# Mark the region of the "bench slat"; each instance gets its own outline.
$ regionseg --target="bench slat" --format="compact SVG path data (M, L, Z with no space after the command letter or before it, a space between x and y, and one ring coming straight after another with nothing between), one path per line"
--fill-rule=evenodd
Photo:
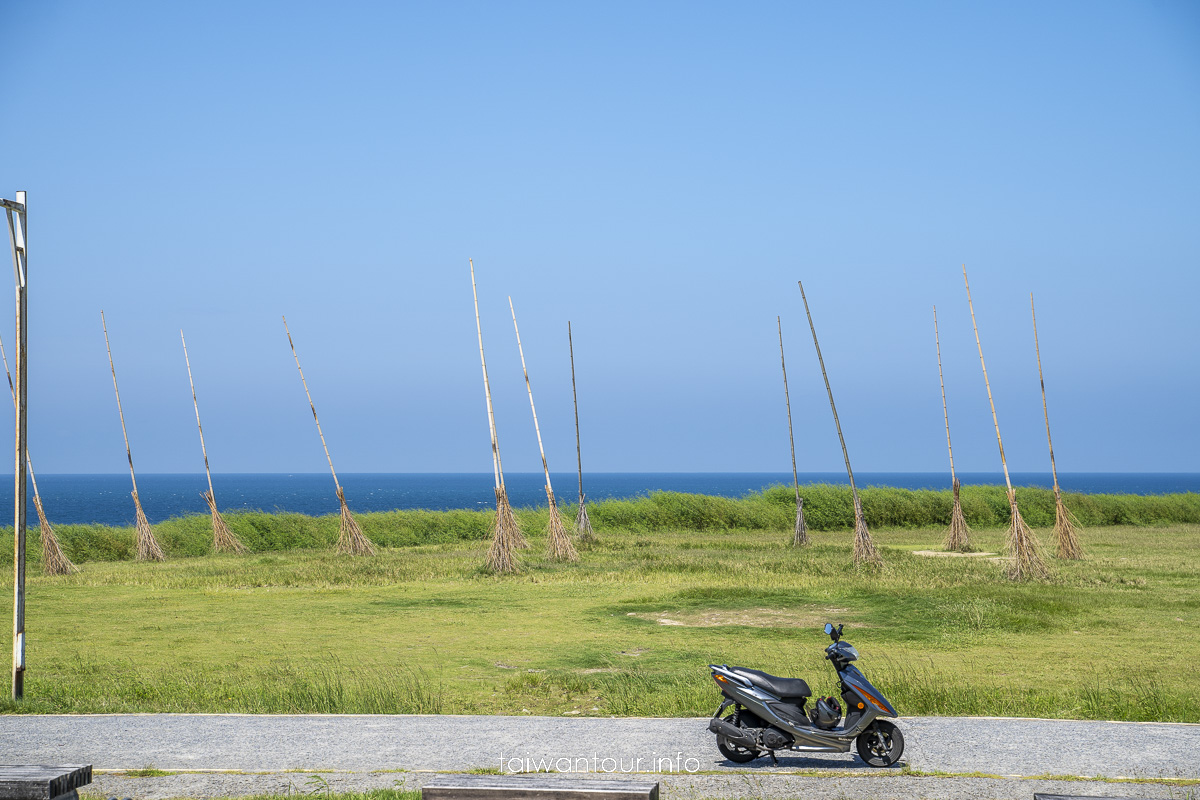
M91 783L92 779L92 765L0 765L0 800L52 800Z

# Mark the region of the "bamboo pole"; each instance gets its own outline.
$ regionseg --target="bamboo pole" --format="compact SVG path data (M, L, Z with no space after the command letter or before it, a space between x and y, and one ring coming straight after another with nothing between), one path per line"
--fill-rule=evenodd
M536 413L529 375L523 353L523 349L511 296L508 298L523 371L529 399L546 482L545 487L549 508L549 519L547 528L549 557L552 560L561 560L574 561L578 560L578 554L566 530L558 511Z
M579 420L578 410L571 324L568 320L568 330L575 426L577 450L578 483L579 501L575 524L576 533L581 543L590 544L597 540L589 518L583 486Z
M218 552L227 551L239 553L246 552L246 548L240 540L229 528L217 508L200 417L192 373L183 331L180 330L181 338L197 423L209 490L201 494L210 510L212 521L214 550Z
M336 546L337 552L350 555L374 555L374 546L365 535L351 513L345 500L343 488L338 480L315 408L296 351L291 335L284 315L283 322L289 343L310 407L336 488L336 495L340 505L340 515L339 538Z
M135 520L137 560L165 561L165 555L155 538L140 502L131 454L115 372L104 314L101 310L102 323L118 407L133 489L132 494L135 504Z
M952 481L953 503L950 523L943 546L947 551L962 552L970 552L969 536L970 530L965 518L960 497L960 483L955 474L947 406L940 350L940 342L935 305L933 311L939 375L939 381L943 406L946 434Z
M964 264L963 272L972 322L994 424L1010 505L1010 524L1008 548L1010 559L1007 574L1010 579L1019 580L1030 578L1045 579L1048 575L1048 571L1040 555L1037 539L1020 514L1008 470L993 398L991 391L974 313L966 270Z
M790 401L780 317L777 315L777 325L779 336L782 369L786 403L794 483L796 508L796 513L792 546L803 546L809 544L809 540L803 508L803 500L799 491L795 452L792 418L790 407Z
M34 503L39 519L43 556L43 571L49 575L62 575L77 572L78 568L65 554L45 514L30 456L27 447L25 454L29 477L34 493ZM0 357L3 361L15 408L17 407L17 394L2 341L0 339Z
M1079 526L1078 521L1064 504L1057 476L1054 452L1051 438L1045 387L1041 361L1033 296L1031 292L1030 299L1036 352L1050 458L1051 462L1056 511L1055 531L1057 542L1057 556L1062 559L1075 560L1082 559L1084 554L1078 539Z
M492 450L495 483L496 513L493 523L493 535L486 559L487 567L494 572L503 573L517 572L520 567L514 550L528 546L508 500L504 483L494 414L483 344L473 260L469 259L476 322L482 373L488 416Z
M837 413L829 381L824 364L811 315L803 288L802 283L798 281L807 316L831 407L852 491L855 519L854 561L858 564L867 563L882 565L882 559L874 545L867 528L860 499L856 487L848 454Z
M494 473L495 489L499 492L503 487L502 475L494 413L485 359L475 277L473 267L473 259L469 259L469 263L471 275L475 315L484 386L491 442Z

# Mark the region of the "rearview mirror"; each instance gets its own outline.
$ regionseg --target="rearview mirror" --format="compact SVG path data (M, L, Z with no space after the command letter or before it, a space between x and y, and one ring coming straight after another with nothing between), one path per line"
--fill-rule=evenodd
M826 623L824 627L824 632L827 634L831 634L833 630L833 627L831 623Z

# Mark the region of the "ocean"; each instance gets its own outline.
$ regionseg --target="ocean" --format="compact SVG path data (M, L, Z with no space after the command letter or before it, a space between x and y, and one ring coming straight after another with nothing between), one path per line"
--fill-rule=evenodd
M356 513L400 509L482 509L494 506L492 473L390 474L352 474L339 475L349 507ZM293 474L220 474L212 476L218 507L223 511L247 510L286 511L318 515L338 512L333 479L329 473L297 473ZM39 489L48 518L56 524L99 523L111 525L132 525L135 513L128 474L38 475ZM643 496L655 491L672 491L738 497L775 485L791 485L792 475L788 473L584 473L584 488L589 501ZM1066 492L1156 494L1200 492L1200 473L1062 473L1058 480ZM139 497L152 524L173 517L208 512L200 493L208 489L204 474L147 474L138 476ZM946 489L950 484L948 473L858 473L855 480L859 487L886 486L913 489ZM546 505L543 473L515 473L505 475L510 501L519 508ZM578 500L577 473L551 473L559 503ZM1050 473L1012 473L1013 485L1051 487ZM1002 473L959 473L963 485L1003 484ZM801 484L819 482L847 485L845 473L800 473ZM12 484L6 481L0 493L0 507L12 509ZM36 525L32 501L29 510L31 522Z

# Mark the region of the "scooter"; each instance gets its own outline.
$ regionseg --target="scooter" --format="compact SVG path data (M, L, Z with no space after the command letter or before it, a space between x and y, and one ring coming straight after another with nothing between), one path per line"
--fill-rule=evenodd
M776 751L785 750L804 752L848 752L853 743L860 757L871 767L888 767L897 762L903 753L904 739L900 729L882 717L896 718L898 714L890 703L851 662L858 659L857 649L841 639L843 626L826 623L824 629L834 642L826 648L826 656L837 673L839 691L846 710L844 722L839 701L832 697L818 698L811 709L807 706L812 694L805 680L774 676L757 670L723 665L709 665L713 677L724 698L707 727L716 736L718 749L731 762L748 763L768 753L777 766ZM722 717L731 706L734 711Z

